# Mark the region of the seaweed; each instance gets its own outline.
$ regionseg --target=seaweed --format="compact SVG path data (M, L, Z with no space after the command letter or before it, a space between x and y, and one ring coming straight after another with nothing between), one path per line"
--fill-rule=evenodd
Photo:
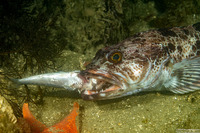
M36 86L38 87L29 86L17 87L10 82L6 77L13 78L21 78L27 76L60 70L69 71L80 68L76 63L80 60L82 65L85 60L89 60L95 55L96 51L102 47L115 44L128 37L138 32L154 28L161 28L192 23L199 20L200 3L196 0L192 1L169 1L147 0L122 0L118 1L114 0L89 0L85 1L71 0L60 0L56 1L52 0L27 0L10 1L2 0L0 3L0 83L0 94L3 95L13 102L21 106L24 101L29 101L38 104L42 104L46 92L45 87Z
M31 91L27 86L22 87L25 89L9 86L9 82L5 77L20 78L29 73L34 74L39 73L43 73L46 71L55 71L57 67L55 65L55 58L59 56L66 44L62 43L62 39L60 40L57 39L59 35L66 35L61 30L59 34L55 34L56 38L52 38L53 34L49 29L55 29L59 28L55 26L56 21L58 18L58 14L64 15L61 9L65 5L62 1L56 2L52 0L48 0L38 1L36 0L26 1L20 0L22 1L1 1L0 11L1 9L0 28L0 71L1 81L0 90L0 94L6 97L9 97L9 100L17 103L21 104L25 101L29 101L42 104L43 95L44 92L39 86L36 92ZM33 96L35 100L33 100Z
M183 1L179 0L175 1L171 0L165 0L163 1L155 0L155 6L157 9L159 13L157 16L157 19L152 20L150 24L152 26L158 28L168 27L183 26L193 24L200 21L200 16L199 18L200 12L200 5L198 0L194 0L190 1L189 0Z

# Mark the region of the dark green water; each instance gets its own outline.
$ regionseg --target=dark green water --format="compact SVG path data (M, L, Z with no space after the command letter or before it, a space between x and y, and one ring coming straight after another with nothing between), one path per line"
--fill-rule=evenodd
M79 70L84 68L84 62L90 61L94 56L97 50L105 46L114 44L138 32L145 31L151 29L164 28L168 27L189 25L200 21L200 0L176 0L178 1L166 0L161 1L155 0L121 0L117 1L113 0L89 0L81 1L67 0L63 1L45 0L32 0L28 2L24 0L15 2L7 1L0 2L0 11L1 16L0 21L0 74L18 78L46 72L65 71ZM49 126L58 122L67 115L72 108L74 102L78 102L81 107L80 113L77 122L80 133L111 133L156 132L182 132L182 129L200 129L200 93L196 92L191 94L183 95L177 95L154 93L150 93L131 96L120 99L93 102L82 100L78 94L74 93L69 93L61 89L54 89L46 87L46 91L41 94L43 98L42 100L37 97L38 92L38 88L29 86L30 91L30 96L37 104L30 103L30 108L35 116L42 122ZM6 90L8 88L12 88L8 81L1 79L1 94L16 103L21 107L27 93L23 87L15 88L16 92L12 89ZM11 94L11 96L6 95L8 90Z

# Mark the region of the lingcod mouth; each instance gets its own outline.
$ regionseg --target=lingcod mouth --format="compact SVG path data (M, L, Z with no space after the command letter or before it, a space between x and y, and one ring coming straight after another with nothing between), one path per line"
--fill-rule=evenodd
M83 79L84 83L84 84L81 90L81 95L84 100L98 100L109 99L110 96L111 98L113 93L114 94L120 90L121 90L122 86L122 84L117 76L106 71L102 70L85 70L80 72L80 77Z

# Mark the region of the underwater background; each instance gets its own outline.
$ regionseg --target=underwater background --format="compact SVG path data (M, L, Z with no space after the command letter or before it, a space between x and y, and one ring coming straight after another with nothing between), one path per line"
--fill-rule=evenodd
M37 119L49 126L58 122L64 118L70 111L74 102L78 102L80 106L80 113L77 120L78 129L80 133L111 133L156 132L185 132L181 129L194 129L200 133L200 92L196 92L184 95L168 94L155 92L135 95L117 99L102 101L83 101L77 92L69 92L63 89L39 86L16 86L5 77L20 78L43 73L62 71L82 70L100 48L115 44L139 32L154 29L190 25L200 21L200 0L102 0L16 0L1 0L0 3L0 132L23 132L26 128L22 123L16 122L18 118L22 117L22 106L24 102L29 102L30 109Z

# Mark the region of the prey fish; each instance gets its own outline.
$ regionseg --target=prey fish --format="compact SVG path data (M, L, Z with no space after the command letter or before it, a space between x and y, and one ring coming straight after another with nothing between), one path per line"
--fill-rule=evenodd
M99 50L96 54L91 63L87 65L85 70L68 72L52 73L43 74L21 79L16 79L15 82L22 84L26 84L43 85L57 87L62 87L68 90L78 91L84 100L99 100L112 99L148 91L170 91L177 94L183 94L200 90L200 22L189 26L177 27L154 30L138 33L115 45L106 47Z

